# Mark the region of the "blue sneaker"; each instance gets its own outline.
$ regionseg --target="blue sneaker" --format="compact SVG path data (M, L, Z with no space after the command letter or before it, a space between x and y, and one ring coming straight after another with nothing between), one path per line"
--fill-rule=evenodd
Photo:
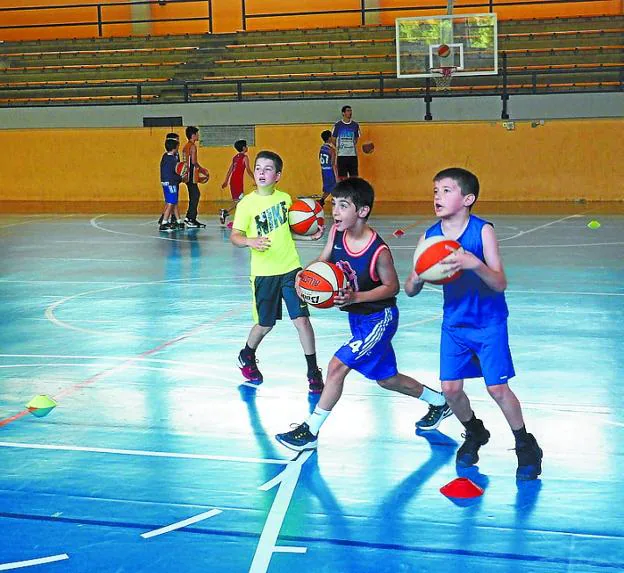
M416 422L416 429L422 431L436 430L443 419L452 415L452 411L447 403L440 406L429 405L429 409L426 415Z
M461 436L466 439L457 452L456 459L456 464L460 467L469 467L474 465L478 462L479 458L478 452L481 446L488 443L490 436L490 432L484 427L482 422L479 419L480 429L476 432L467 431Z
M300 451L316 449L317 447L317 436L313 435L310 431L308 424L304 422L289 432L275 435L276 440L286 447L295 451Z
M543 456L543 452L533 435L529 433L527 441L517 445L515 449L518 460L518 467L516 473L516 480L525 481L535 480L541 474L542 470L541 464Z

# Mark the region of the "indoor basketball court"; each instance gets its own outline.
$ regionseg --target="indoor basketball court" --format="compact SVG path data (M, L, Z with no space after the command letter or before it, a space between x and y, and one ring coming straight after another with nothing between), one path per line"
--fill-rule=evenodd
M289 320L279 323L257 352L266 381L258 387L243 382L235 361L251 323L247 252L231 247L227 231L214 222L206 229L162 235L153 219L113 215L7 216L0 226L3 242L9 246L0 283L2 312L11 329L2 331L0 366L3 373L0 451L3 535L1 571L33 566L42 571L179 571L278 572L296 569L332 572L462 571L589 572L617 570L624 561L619 458L624 447L624 427L618 407L622 343L623 217L580 204L569 211L540 216L476 213L494 221L509 279L510 335L517 376L511 383L522 403L527 424L544 449L543 476L534 482L516 482L513 440L503 417L479 379L466 383L475 409L493 434L476 467L458 471L453 460L464 428L452 417L443 421L438 431L415 434L414 423L426 412L425 403L383 390L354 372L346 379L345 394L320 434L318 451L293 455L272 437L306 418L310 408L303 356ZM441 289L433 284L413 300L399 295L401 323L394 341L400 369L437 389ZM372 224L389 242L402 281L409 271L416 241L432 217L373 215ZM348 336L347 318L337 309L312 311L322 368ZM474 500L450 500L438 490L457 477L467 477L485 491ZM24 406L36 395L51 396L58 404L46 417L32 416ZM304 265L319 253L319 243L298 244ZM398 239L391 234L399 227L406 233Z

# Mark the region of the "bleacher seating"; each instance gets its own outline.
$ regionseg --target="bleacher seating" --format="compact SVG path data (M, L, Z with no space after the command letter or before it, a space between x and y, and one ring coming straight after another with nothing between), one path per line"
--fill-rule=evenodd
M396 79L394 27L383 26L349 28L241 32L236 34L104 38L0 43L0 105L13 105L156 101L183 101L336 97L347 95L355 97L408 96L425 92L425 80ZM510 93L600 90L621 90L624 65L624 17L603 17L505 21L499 23L499 51L507 54L508 86ZM496 76L454 77L450 93L486 93L501 89L502 77Z

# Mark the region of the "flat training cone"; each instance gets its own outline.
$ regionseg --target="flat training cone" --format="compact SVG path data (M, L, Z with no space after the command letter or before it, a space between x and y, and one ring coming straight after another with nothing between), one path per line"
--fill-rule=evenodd
M459 498L466 499L479 497L484 493L484 489L483 489L467 478L460 477L453 480L441 488L440 487L440 492L446 496L452 498Z
M399 238L405 234L405 231L401 229L396 229L392 234L395 238Z
M53 399L46 395L37 395L25 406L34 416L38 417L42 417L46 416L49 412L57 406L57 404Z

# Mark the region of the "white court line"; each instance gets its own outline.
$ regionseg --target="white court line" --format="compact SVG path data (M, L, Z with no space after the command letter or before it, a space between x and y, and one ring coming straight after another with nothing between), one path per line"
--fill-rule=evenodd
M222 513L222 510L214 509L207 512L202 513L184 520L172 524L152 531L141 534L142 538L146 539L161 535L187 526L212 517Z
M57 220L61 218L66 218L74 216L72 215L64 215L62 216L58 216L42 218L34 218L30 220L22 221L17 223L13 223L0 225L0 229L17 226L34 223L38 223L44 221Z
M287 546L275 546L273 550L276 553L295 553L302 554L307 552L307 547Z
M249 573L267 573L272 556L275 551L277 539L301 472L302 466L314 452L309 450L301 453L280 473L279 487L259 540ZM274 478L271 482L276 486L278 481Z
M285 465L290 464L288 460L267 459L259 458L186 453L143 450L132 450L94 447L62 445L44 444L0 441L0 447L18 448L42 450L86 452L91 453L163 458L207 460L216 461L223 461L241 463L269 464L276 465Z
M579 218L583 216L583 214L575 214L554 220L536 227L521 231L513 235L499 239L499 243L500 242L511 240L519 237L536 231L567 220L575 218Z
M10 563L0 564L0 571L4 571L44 564L65 560L70 558L66 553L47 557Z

